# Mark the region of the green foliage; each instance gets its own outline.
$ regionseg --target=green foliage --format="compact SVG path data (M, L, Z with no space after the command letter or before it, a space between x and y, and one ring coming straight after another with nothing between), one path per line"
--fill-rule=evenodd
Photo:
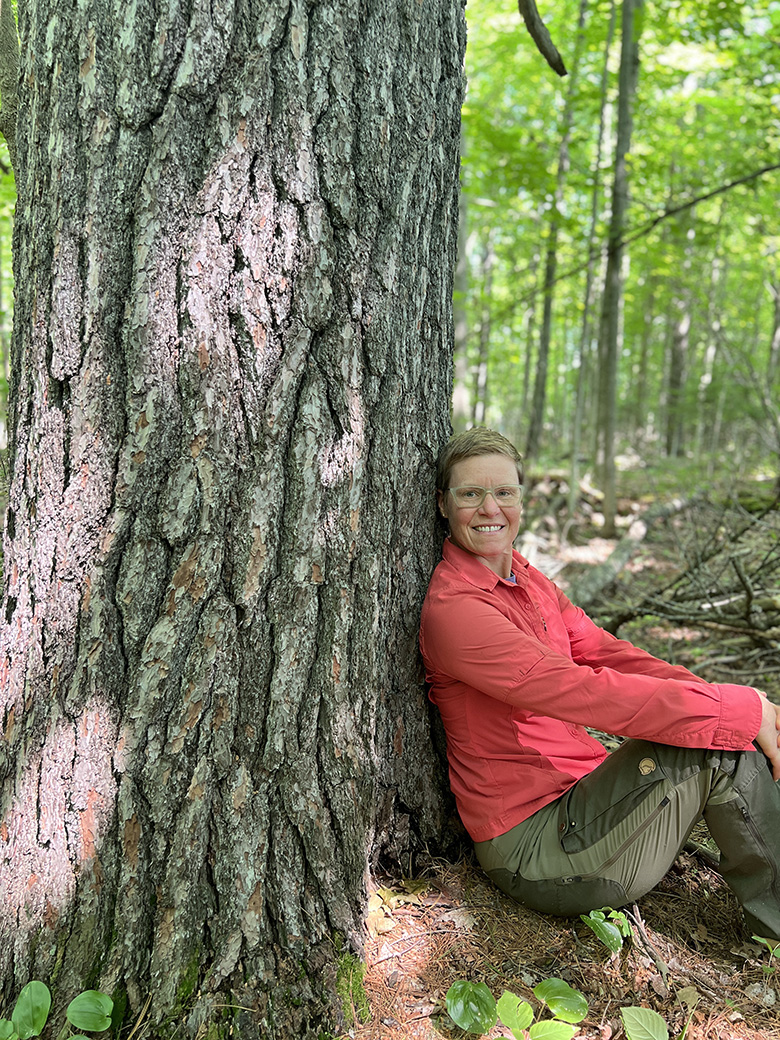
M459 980L452 984L445 997L445 1003L448 1013L455 1024L465 1031L479 1035L489 1030L496 1024L497 1018L496 1002L488 987L482 982L472 982L465 980Z
M681 0L661 7L649 0L641 35L639 86L632 137L622 354L618 380L619 440L641 454L702 459L707 453L719 467L725 450L780 470L780 366L772 347L775 324L774 296L780 288L776 207L780 170L776 169L779 140L780 12L776 4ZM618 18L609 52L610 12L607 3L591 3L578 30L578 0L562 0L544 12L548 27L572 74L562 81L548 71L521 25L514 0L468 0L467 94L463 111L463 254L457 303L465 316L464 385L475 396L475 376L487 343L485 420L523 444L530 416L542 316L545 251L557 223L557 270L546 381L546 453L552 462L572 450L578 383L583 390L581 453L593 460L599 365L597 358L600 277L609 217L614 145L608 120L599 150L601 115L613 111L617 86ZM568 132L568 165L559 200L554 196L560 147ZM592 226L594 277L586 300L588 248ZM672 386L672 346L679 347L678 385Z
M533 991L535 996L541 1001L546 1004L555 1017L569 1023L579 1023L587 1013L587 1002L582 994L560 979L552 978L544 981L536 986Z
M669 1035L667 1026L662 1017L653 1010L642 1007L628 1007L621 1009L621 1015L628 1040L668 1040Z
M597 936L612 954L617 954L622 949L624 938L631 938L631 928L624 912L606 907L600 910L594 910L580 915L581 919Z
M456 1026L471 1034L481 1035L493 1028L499 1020L511 1033L515 1040L571 1040L578 1031L578 1024L587 1016L588 1004L583 994L558 978L550 978L538 984L533 990L534 996L549 1009L554 1017L534 1022L534 1014L530 1004L511 992L505 990L497 1002L485 983L459 980L452 984L445 997L446 1010ZM668 1028L663 1018L651 1009L640 1007L626 1007L620 1010L627 1040L669 1040ZM623 925L614 925L615 931Z
M762 966L762 970L765 975L770 976L777 972L778 966L780 963L780 942L755 935L752 935L753 940L766 947L769 953L769 960L767 964Z
M81 993L72 1000L66 1011L66 1017L73 1026L79 1029L96 1032L102 1032L110 1027L113 1002L109 996L99 991L89 990Z
M20 1040L28 1040L28 1038L40 1035L46 1023L51 1005L51 996L49 990L43 983L36 981L31 981L23 989L19 995L11 1017L13 1027Z
M509 991L505 991L497 1003L488 987L483 982L455 981L445 996L445 1008L454 1023L467 1032L480 1035L491 1029L499 1018L517 1040L522 1040L527 1036L532 1040L570 1040L577 1031L577 1025L587 1014L587 1002L584 996L562 980L553 978L538 984L533 991L537 999L548 1007L553 1015L552 1019L533 1022L534 1014L530 1004Z
M24 987L17 998L10 1020L0 1019L0 1040L28 1040L41 1034L47 1022L51 1006L51 996L48 986L34 979ZM76 1029L102 1033L110 1027L113 1002L109 996L96 990L89 990L81 993L72 1000L66 1011L66 1019ZM65 1040L89 1040L82 1034L67 1033L67 1025L60 1035Z

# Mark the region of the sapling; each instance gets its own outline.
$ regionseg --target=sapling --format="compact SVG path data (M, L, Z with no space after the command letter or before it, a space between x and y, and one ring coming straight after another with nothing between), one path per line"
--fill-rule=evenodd
M625 914L621 911L616 911L609 907L605 907L600 910L593 910L587 914L581 914L580 918L597 936L610 951L614 955L621 951L625 938L631 938L631 926Z

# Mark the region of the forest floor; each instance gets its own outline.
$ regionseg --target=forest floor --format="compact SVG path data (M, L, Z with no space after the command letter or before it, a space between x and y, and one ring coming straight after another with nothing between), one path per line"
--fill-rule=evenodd
M532 988L545 978L560 978L585 995L589 1009L575 1036L584 1040L620 1040L626 1036L619 1009L629 1006L651 1007L664 1018L670 1037L691 1040L780 1040L780 963L745 930L736 900L714 869L707 848L717 853L702 822L693 833L700 850L681 853L660 886L627 910L632 936L614 956L581 919L555 919L520 906L491 886L466 846L457 863L431 858L417 862L414 880L399 876L376 879L367 925L365 973L353 1009L353 1026L341 1036L355 1040L426 1040L468 1036L452 1024L444 1008L445 995L455 980L484 981L497 999L505 989L528 1001L541 1018L548 1017L533 995ZM776 558L780 517L775 509L759 533L731 539L728 524L743 528L744 510L734 499L727 518L714 503L679 513L650 532L619 577L599 599L607 613L639 599L702 556L716 526L726 551L757 564L746 580L757 584L762 565L774 583L777 576L765 561ZM780 665L777 640L746 640L742 632L716 626L705 628L658 616L645 616L621 627L619 634L710 679L760 685L775 700L780 700ZM520 551L536 553L535 565L551 571L564 588L584 569L605 561L617 543L600 537L597 510L578 525L577 545L564 541L545 501L538 498L530 537ZM735 568L713 561L708 572L721 582ZM512 1037L510 1030L498 1023L486 1037ZM639 508L635 503L627 508L626 526ZM661 1040L648 1032L645 1040Z

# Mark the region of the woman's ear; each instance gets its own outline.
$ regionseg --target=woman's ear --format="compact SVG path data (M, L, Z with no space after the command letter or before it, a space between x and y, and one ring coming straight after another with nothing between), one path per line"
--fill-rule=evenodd
M439 511L442 516L446 518L447 514L446 512L445 505L446 493L441 491L442 490L437 490L437 503Z

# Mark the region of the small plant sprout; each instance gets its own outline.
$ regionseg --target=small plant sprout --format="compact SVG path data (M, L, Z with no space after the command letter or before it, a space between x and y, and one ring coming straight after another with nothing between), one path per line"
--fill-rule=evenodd
M0 1019L0 1040L29 1040L40 1035L47 1022L51 1006L51 995L47 985L34 979L24 987L17 998L10 1020ZM66 1010L67 1022L77 1030L85 1030L89 1032L103 1032L110 1027L113 1001L107 994L93 990L86 990L73 999ZM69 1031L67 1024L59 1035L64 1040L88 1040L80 1032L75 1034Z
M780 942L755 935L751 938L756 942L766 947L769 952L769 960L767 964L762 966L763 973L768 976L774 973L777 969L780 958Z
M534 1013L530 1004L509 991L505 991L497 1003L485 983L473 983L463 980L454 983L447 992L445 1003L448 1013L455 1024L466 1031L480 1035L492 1028L499 1018L516 1040L571 1040L578 1030L577 1024L586 1016L588 1007L585 997L562 980L554 978L539 983L533 990L534 996L552 1012L553 1018L534 1022Z
M620 952L625 939L631 937L631 927L625 913L606 907L599 910L593 910L588 914L580 914L581 919L597 936L610 951L613 956Z
M684 1040L688 1033L695 1010L700 998L700 994L695 987L690 986L680 989L676 996L676 1001L686 1009L688 1013L683 1029L676 1040Z

